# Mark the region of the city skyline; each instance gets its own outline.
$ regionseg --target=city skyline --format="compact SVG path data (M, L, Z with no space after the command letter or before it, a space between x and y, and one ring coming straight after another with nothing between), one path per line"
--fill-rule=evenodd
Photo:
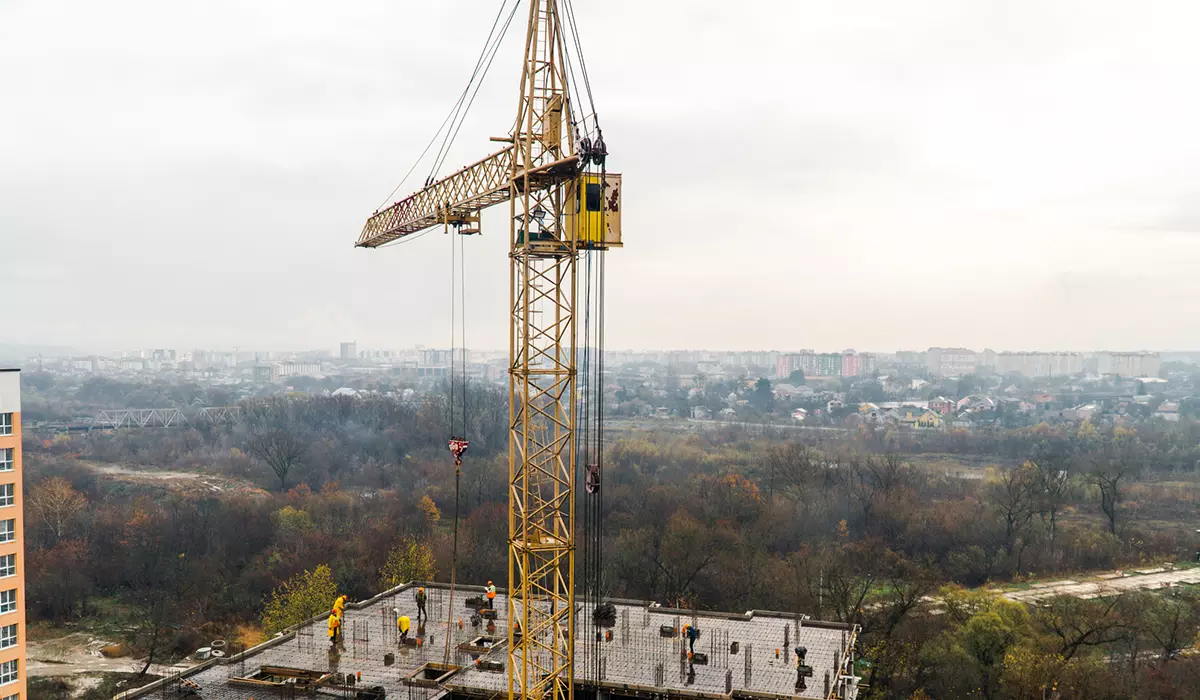
M446 350L449 344L417 344L406 346L373 346L339 341L334 343L311 346L299 344L272 346L254 346L243 344L229 346L204 344L174 346L152 343L143 347L99 348L40 344L0 343L0 352L11 358L30 358L38 356L84 356L133 357L163 350L186 353L197 352L249 355L270 353L289 354L323 353L332 358L351 359L341 353L344 345L357 345L356 357L367 357L366 353L399 353L426 350ZM720 347L617 347L606 345L605 352L636 353L675 353L679 352L732 353L850 353L884 355L911 352L925 352L932 349L966 349L978 353L990 352L1009 355L1028 354L1068 354L1131 353L1200 354L1200 350L1185 348L1163 348L1128 346L1088 348L1084 349L1027 347L1014 349L1003 349L992 347L970 347L961 345L882 348L857 348L847 345L832 347L762 347L742 348ZM490 354L508 352L503 347L467 346L466 351Z

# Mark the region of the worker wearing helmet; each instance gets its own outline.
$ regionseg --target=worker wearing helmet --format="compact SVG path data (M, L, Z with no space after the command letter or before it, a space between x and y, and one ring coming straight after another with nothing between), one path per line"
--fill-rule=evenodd
M343 618L346 603L348 599L348 595L342 594L336 598L333 604L332 610L339 618Z
M418 611L418 623L420 623L423 618L427 619L426 604L427 599L425 590L423 587L419 587L415 594L415 600Z
M486 592L487 607L490 609L494 609L494 601L496 594L496 589L492 581L490 579L487 583Z
M399 644L402 645L407 641L407 636L411 625L411 621L409 617L401 614L397 619L397 626L399 633ZM394 608L394 612L398 614L399 612L398 608Z
M341 625L341 617L336 613L332 611L328 619L328 637L331 645L331 649L336 649Z
M689 655L694 653L694 648L695 642L699 635L698 629L693 625L685 625L684 632L689 644Z

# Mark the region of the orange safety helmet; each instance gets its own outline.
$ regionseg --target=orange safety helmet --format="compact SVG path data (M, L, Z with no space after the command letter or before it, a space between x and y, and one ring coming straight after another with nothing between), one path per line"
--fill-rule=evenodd
M419 587L417 591L422 593L426 590L422 587Z

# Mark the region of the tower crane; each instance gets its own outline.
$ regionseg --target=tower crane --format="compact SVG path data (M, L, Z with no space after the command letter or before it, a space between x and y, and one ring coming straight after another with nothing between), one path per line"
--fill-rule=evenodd
M491 154L370 215L355 245L374 249L441 225L460 234L480 233L481 210L507 202L509 207L510 330L509 347L509 502L508 697L564 700L573 696L575 620L575 488L578 453L577 332L577 263L582 252L621 247L621 176L605 171L606 148L597 123L594 130L581 128L588 116L577 114L568 86L573 76L569 43L579 46L570 0L529 0L517 114L508 135L491 139L504 145ZM450 447L457 460L467 448L466 438L451 436ZM587 465L587 493L598 491L594 464Z

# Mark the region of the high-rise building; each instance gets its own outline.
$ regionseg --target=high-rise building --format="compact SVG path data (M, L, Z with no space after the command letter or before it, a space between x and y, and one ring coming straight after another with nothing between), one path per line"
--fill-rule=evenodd
M788 377L794 370L801 370L806 377L862 376L872 374L877 369L877 359L874 355L866 353L857 353L852 350L841 353L816 353L811 350L804 350L798 353L780 354L776 357L775 368L776 377Z
M977 369L978 360L977 353L971 350L963 348L950 348L930 347L926 354L927 371L933 376L950 377L958 377L969 374L973 374Z
M357 359L357 351L356 342L341 342L339 356L343 360L350 360Z
M1126 377L1157 377L1161 368L1161 359L1158 352L1100 352L1098 359L1098 370L1100 374L1108 374Z
M1082 373L1084 369L1083 355L1079 353L1059 352L1002 352L995 355L992 367L998 374L1018 373L1028 377L1042 377L1065 376Z
M20 370L0 368L0 700L26 700L24 551L23 544L21 441Z
M842 355L841 376L846 377L863 376L870 375L877 369L877 361L874 355L865 353L856 353L852 351L848 351Z
M833 377L841 375L842 367L842 355L839 353L822 353L817 356L817 369L816 376L825 377Z

